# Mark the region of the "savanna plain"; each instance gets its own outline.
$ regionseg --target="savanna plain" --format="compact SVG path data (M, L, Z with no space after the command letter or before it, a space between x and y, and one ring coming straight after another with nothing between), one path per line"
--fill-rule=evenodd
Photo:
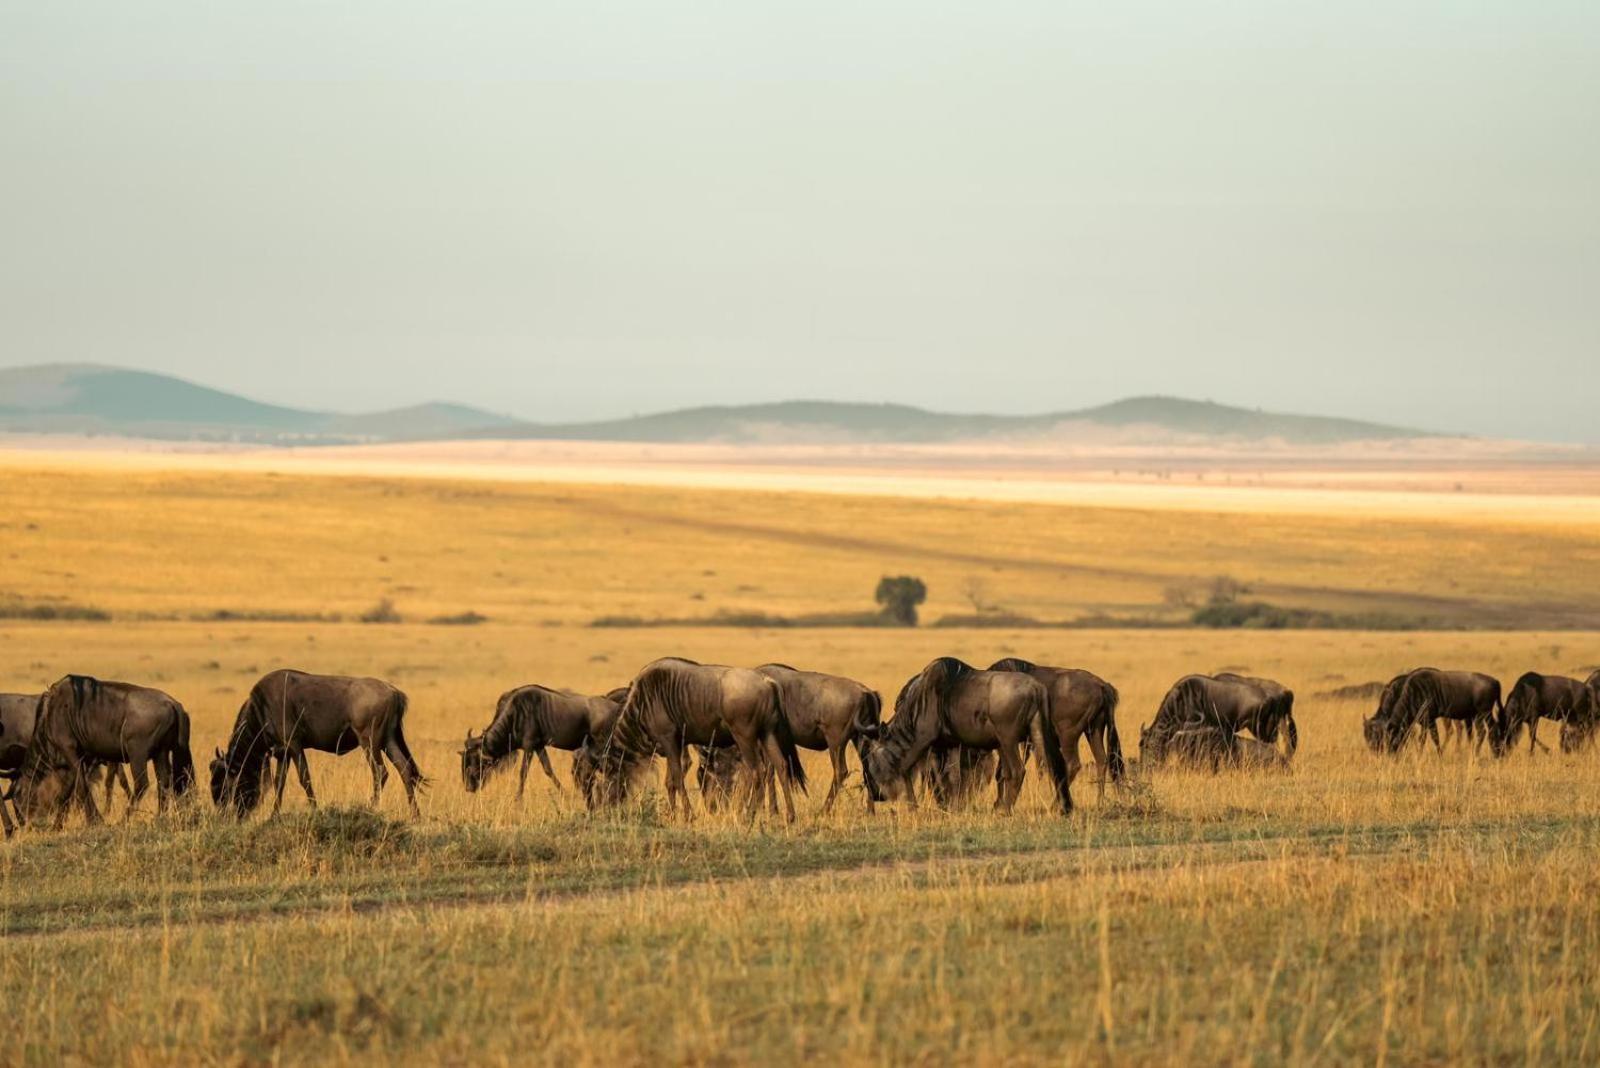
M1362 686L1422 664L1490 671L1508 685L1524 670L1586 675L1600 660L1600 517L1508 495L1505 509L1360 509L1331 492L1324 507L1181 508L982 501L47 462L19 452L0 461L0 690L37 691L68 670L160 686L187 706L202 767L257 677L276 666L386 677L411 695L406 734L432 783L413 822L394 782L374 812L360 758L310 757L322 808L311 812L292 781L279 817L219 818L204 793L163 818L116 803L106 827L25 832L0 847L0 1061L24 1063L752 1063L827 1058L850 1063L1595 1063L1600 1047L1600 754L1516 753L1500 762L1461 746L1378 759L1361 744ZM702 812L691 824L664 819L656 795L630 810L590 816L555 753L559 790L535 769L520 803L513 772L468 795L460 785L458 747L509 686L534 681L597 693L666 653L747 666L773 660L856 677L890 695L934 654L983 664L1006 654L1097 671L1122 691L1118 722L1129 757L1165 689L1184 672L1228 669L1275 677L1296 690L1301 746L1289 775L1146 773L1101 794L1087 764L1070 818L1054 813L1033 767L1015 814L884 805L870 818L857 788L824 817L825 756L805 754L813 788L796 824ZM1183 624L1218 576L1271 604L1328 613L1339 629L1209 630ZM916 574L930 590L917 629L824 625L830 613L869 612L880 576Z

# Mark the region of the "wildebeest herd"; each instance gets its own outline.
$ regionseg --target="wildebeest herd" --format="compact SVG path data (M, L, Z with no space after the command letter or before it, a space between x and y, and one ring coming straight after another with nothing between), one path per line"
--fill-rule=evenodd
M1004 658L983 671L952 657L937 657L903 685L885 722L879 693L852 679L775 664L749 668L702 664L673 656L649 663L626 685L594 697L538 685L523 685L501 695L487 728L468 734L460 755L463 786L474 793L520 752L519 799L533 758L559 787L547 750L571 751L574 782L590 809L623 804L633 795L658 757L665 762L668 809L693 815L687 779L691 754L703 803L712 810L738 802L753 819L764 796L775 814L781 792L786 819L795 819L794 793L808 786L799 748L828 752L833 778L822 811L832 810L849 776L848 750L855 748L868 809L902 797L914 804L922 787L943 807L972 795L993 776L996 809L1008 813L1017 800L1030 755L1046 775L1060 812L1072 812L1071 785L1081 769L1079 742L1088 741L1102 791L1127 773L1116 722L1118 691L1093 673ZM108 805L119 781L134 812L155 773L158 812L194 787L189 715L176 699L153 688L69 674L41 694L0 694L0 776L10 780L0 807L7 837L17 822L60 826L75 802L91 824L102 819L91 788L103 775ZM406 694L382 680L274 670L255 683L210 765L210 790L216 807L242 817L258 807L270 782L277 813L292 762L309 803L316 804L306 752L363 752L371 770L375 805L394 765L416 816L418 790L427 783L405 740ZM1600 720L1600 670L1586 680L1526 673L1503 698L1500 683L1489 675L1424 667L1397 676L1383 688L1375 714L1363 720L1363 738L1375 753L1398 753L1415 739L1442 749L1440 722L1472 745L1503 756L1526 728L1532 753L1541 718L1561 723L1560 748L1570 753L1588 742ZM1226 673L1186 676L1174 684L1139 737L1144 767L1177 764L1215 771L1226 767L1287 769L1299 742L1292 691L1273 680Z

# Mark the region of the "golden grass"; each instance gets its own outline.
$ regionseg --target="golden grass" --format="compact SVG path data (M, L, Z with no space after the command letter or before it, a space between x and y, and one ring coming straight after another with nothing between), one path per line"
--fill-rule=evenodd
M609 612L686 615L728 606L794 613L859 605L883 571L921 573L935 591L928 615L961 610L957 585L982 557L997 600L1050 617L1111 603L1147 604L1171 575L1227 571L1257 582L1407 594L1451 571L1467 597L1519 602L1591 594L1560 530L1418 522L1378 541L1358 520L1261 515L1257 525L1201 514L391 480L28 471L6 475L0 595L100 605L114 623L0 623L0 689L35 689L70 669L162 686L192 711L197 757L221 742L248 685L273 666L388 676L412 695L407 735L433 783L414 826L393 783L376 815L361 810L370 780L354 758L311 757L324 812L311 816L292 782L283 818L234 824L198 803L177 816L22 837L0 848L0 982L8 1024L5 1062L751 1063L826 1058L852 1063L1593 1063L1599 1046L1600 768L1594 753L1485 760L1462 750L1378 760L1359 743L1363 703L1324 695L1422 663L1487 669L1508 682L1525 669L1571 673L1600 661L1596 632L1286 632L585 628L584 620ZM775 658L858 677L889 693L936 653L983 663L1008 653L1092 668L1119 685L1126 749L1170 682L1187 671L1229 668L1274 676L1295 688L1303 746L1291 776L1152 774L1100 801L1086 778L1073 819L1055 816L1033 770L1015 817L892 808L869 820L856 791L826 820L815 785L795 827L704 815L690 826L665 822L654 808L594 819L535 772L520 806L509 776L470 796L458 784L456 747L505 687L528 680L600 691L666 652L747 665ZM215 609L354 615L385 595L410 619L476 608L492 620L474 627L189 621ZM805 754L814 783L826 783L824 759ZM1484 575L1466 566L1479 555L1501 560Z
M192 617L219 612L359 615L387 596L409 620L476 610L503 624L583 624L607 615L678 618L753 611L784 615L873 609L871 593L882 574L917 573L931 588L925 618L974 611L963 591L976 578L989 605L1049 621L1094 616L1182 618L1163 603L1169 586L1201 587L1216 574L1232 575L1267 602L1352 613L1381 612L1457 626L1600 626L1600 520L1543 522L1538 507L1512 497L1495 516L1387 517L1282 511L1189 511L630 487L567 486L390 478L313 478L239 472L27 468L14 465L0 478L0 531L4 536L0 604L86 603L124 617Z

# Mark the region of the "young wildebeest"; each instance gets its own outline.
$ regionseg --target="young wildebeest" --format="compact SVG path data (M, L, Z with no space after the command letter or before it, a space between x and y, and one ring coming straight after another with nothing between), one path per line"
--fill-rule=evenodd
M1014 657L1003 659L990 666L990 671L1012 671L1029 675L1045 686L1047 697L1046 713L1038 719L1039 758L1049 772L1064 813L1072 810L1070 787L1080 770L1079 738L1086 738L1100 770L1099 789L1103 798L1107 779L1116 783L1123 778L1125 766L1114 716L1120 696L1113 686L1088 671L1047 667Z
M560 784L551 766L546 748L577 752L589 739L608 735L626 697L626 687L595 697L529 684L509 691L500 696L493 721L483 733L475 736L470 729L461 755L463 784L468 792L476 792L492 774L502 768L514 751L522 750L517 799L523 799L530 763L536 755L547 777L560 789Z
M1497 755L1504 755L1512 746L1523 726L1528 730L1530 755L1536 745L1548 752L1549 748L1535 737L1540 718L1566 723L1570 720L1581 724L1591 720L1594 694L1586 684L1574 678L1527 672L1518 679L1504 701L1492 746Z
M825 815L830 811L849 774L846 759L846 747L880 725L882 703L880 695L865 685L844 677L796 669L780 664L770 663L755 669L777 683L781 691L782 707L797 746L811 750L828 752L832 766L833 780L822 810Z
M1043 685L1028 675L1015 672L980 671L953 657L936 658L905 684L895 702L895 717L862 743L863 773L871 810L873 803L892 800L903 792L915 803L914 775L930 750L963 747L999 753L996 810L1010 812L1021 789L1025 769L1020 750L1049 701Z
M1273 683L1269 686L1238 676L1189 675L1175 683L1164 698L1153 723L1140 730L1141 759L1156 764L1163 763L1180 730L1190 732L1188 739L1176 739L1179 748L1173 752L1191 762L1196 747L1216 752L1215 766L1242 763L1234 757L1240 747L1234 736L1246 729L1261 743L1271 746L1284 726L1291 739L1297 740L1297 732L1292 725L1292 693ZM1257 766L1260 761L1244 761L1248 766Z
M307 749L343 755L360 746L364 749L373 775L372 803L375 807L388 776L382 760L386 754L401 776L413 818L420 815L414 791L427 782L409 751L402 728L408 700L402 691L379 679L318 675L285 669L270 672L255 684L237 716L226 753L219 749L211 765L211 793L218 808L229 804L240 817L254 810L260 803L264 765L270 756L277 755L273 814L280 810L290 760L294 762L309 804L316 805L306 754Z
M179 703L160 690L69 674L48 689L39 702L28 752L13 791L19 818L32 821L53 805L58 827L64 821L69 803L76 798L90 823L101 821L90 790L91 773L97 764L129 764L133 781L128 810L130 816L149 786L146 764L153 764L157 783L158 811L164 813L169 795L183 796L194 782L194 767L189 748L190 718Z
M624 705L610 736L596 744L608 802L624 799L634 767L659 752L667 761L668 806L675 814L681 798L685 818L692 818L692 805L685 787L686 747L735 745L746 772L746 815L753 819L768 769L775 769L783 793L788 821L795 820L791 786L805 791L805 775L783 707L781 692L775 681L751 669L696 663L682 658L664 658L647 665L631 683Z
M1393 678L1385 688L1374 716L1363 721L1363 733L1368 745L1376 752L1398 753L1403 747L1414 729L1432 739L1437 750L1443 750L1436 723L1439 719L1460 721L1479 745L1488 736L1492 746L1498 733L1497 716L1501 710L1501 689L1498 680L1485 674L1424 668L1419 668Z

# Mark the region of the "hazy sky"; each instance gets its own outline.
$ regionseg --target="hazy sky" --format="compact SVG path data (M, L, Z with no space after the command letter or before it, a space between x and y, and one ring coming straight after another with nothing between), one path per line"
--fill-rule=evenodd
M167 371L276 401L346 410L448 398L545 420L598 417L691 404L805 397L903 401L952 410L1040 411L1156 392L1493 434L1600 439L1600 4L1593 0L1254 2L696 2L318 3L0 2L0 366L81 359Z

